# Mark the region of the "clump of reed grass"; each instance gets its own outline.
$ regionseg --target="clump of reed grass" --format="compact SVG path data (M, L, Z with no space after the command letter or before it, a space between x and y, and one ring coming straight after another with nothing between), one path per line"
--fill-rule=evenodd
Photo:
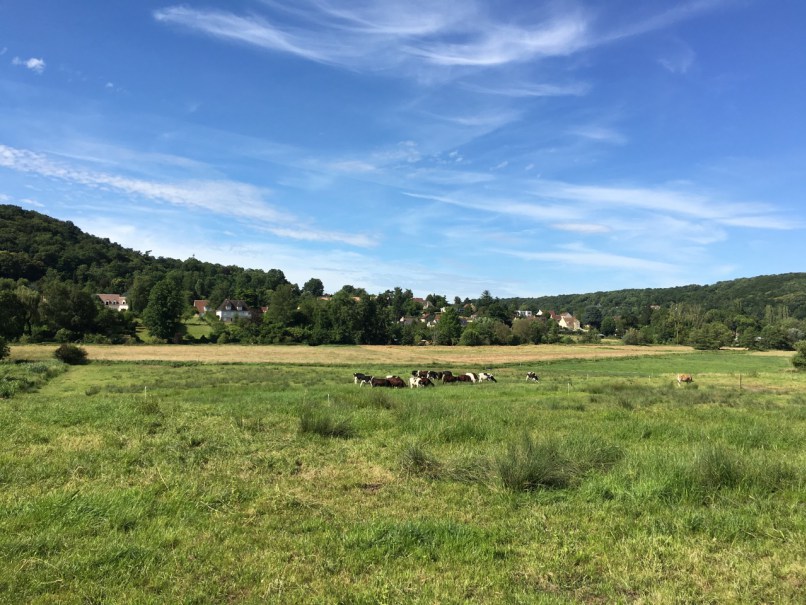
M342 418L338 418L331 410L308 404L304 406L300 414L300 422L299 429L301 433L317 434L321 436L327 437L348 439L355 435L355 430L348 419Z
M540 488L554 489L567 487L571 482L573 475L571 465L561 452L558 440L552 439L541 442L535 442L529 435L524 434L520 443L510 444L506 453L498 458L496 464L501 481L505 487L513 491L533 491Z
M521 439L520 443L510 444L506 453L497 459L496 464L500 480L505 487L513 491L533 491L539 489L562 489L574 485L590 472L606 472L623 458L623 450L619 447L598 438L574 437L563 440L552 438L537 443L526 433Z
M404 471L413 475L422 476L431 479L438 479L442 477L444 466L442 462L424 448L423 444L409 444L403 451L401 455L401 465Z

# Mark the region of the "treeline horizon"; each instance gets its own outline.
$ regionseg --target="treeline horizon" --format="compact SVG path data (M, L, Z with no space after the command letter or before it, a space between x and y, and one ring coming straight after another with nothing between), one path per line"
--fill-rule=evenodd
M313 276L301 286L290 282L281 269L260 270L200 261L194 257L184 260L153 256L80 231L73 223L11 205L0 205L0 337L13 342L137 342L137 326L142 323L156 341L194 342L185 332L185 321L193 315L192 301L205 298L215 308L226 299L242 300L253 309L267 308L265 312L227 324L208 314L209 334L201 340L217 342L330 344L385 344L510 345L577 341L596 342L602 337L618 337L631 344L686 344L705 349L726 346L790 350L806 335L806 272L744 278L707 285L622 290L537 297L496 298L487 289L474 299L433 292L424 297L440 314L438 320L416 300L411 290L398 287L374 294L348 283L325 300L322 281ZM567 312L579 319L586 331L570 334L546 317L516 319L517 310ZM99 292L126 295L130 310L123 313L105 308L98 298Z

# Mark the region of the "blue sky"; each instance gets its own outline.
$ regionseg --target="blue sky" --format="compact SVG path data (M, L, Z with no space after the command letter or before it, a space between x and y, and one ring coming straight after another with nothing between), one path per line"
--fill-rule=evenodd
M806 211L806 2L795 0L430 1L242 0L227 1L0 0L0 200L73 222L85 231L155 255L282 271L298 285L317 276L331 293L348 284L376 293L399 285L422 297L429 293L475 298L485 289L501 298L710 283L733 278L804 270Z

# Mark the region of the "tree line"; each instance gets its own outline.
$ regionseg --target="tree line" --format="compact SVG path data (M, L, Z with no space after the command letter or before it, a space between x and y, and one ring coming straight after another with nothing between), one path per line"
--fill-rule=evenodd
M259 270L199 261L154 257L84 233L71 223L9 205L0 205L0 339L24 342L138 342L138 326L145 326L153 339L177 342L194 341L186 332L187 321L194 314L193 299L207 299L213 309L226 299L243 300L254 312L248 317L224 323L209 312L204 319L210 326L202 340L224 343L389 344L507 345L552 343L574 340L595 342L604 337L617 337L630 344L687 344L706 349L732 345L763 349L793 349L806 333L806 273L774 275L721 282L710 286L627 290L534 298L498 298L485 291L475 300L430 293L425 306L410 290L398 287L374 294L348 284L327 297L321 280L313 276L301 286L290 282L281 269ZM586 330L576 334L565 332L546 313L568 311L580 320ZM130 310L121 312L103 307L96 293L125 293ZM532 317L516 318L516 311L532 311Z

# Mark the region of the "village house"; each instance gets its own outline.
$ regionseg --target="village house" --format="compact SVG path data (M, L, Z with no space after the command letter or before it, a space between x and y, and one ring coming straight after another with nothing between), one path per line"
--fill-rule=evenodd
M197 312L199 316L205 315L210 309L210 304L208 300L200 299L198 300L194 300L193 305Z
M249 309L245 302L241 300L225 299L217 309L216 314L222 322L231 322L238 318L249 318L251 314Z
M97 295L105 307L111 309L119 311L125 311L129 309L127 301L125 297L118 294L97 294Z

